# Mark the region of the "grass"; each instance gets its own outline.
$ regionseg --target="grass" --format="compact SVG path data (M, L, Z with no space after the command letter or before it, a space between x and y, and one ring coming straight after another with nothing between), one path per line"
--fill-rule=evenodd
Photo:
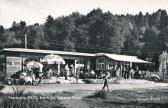
M25 96L26 92L25 94L25 89L21 89L18 87L14 88L16 87L11 88L13 89L13 96Z
M89 96L80 100L69 100L49 99L40 99L39 100L40 96L47 97L47 96L52 97L50 96L55 97L59 96L68 97L74 96L78 93L81 93L79 92L69 92L65 91L52 93L40 94L35 94L30 92L26 92L26 89L20 89L19 86L15 88L13 88L13 93L3 94L3 96L0 95L0 108L65 108L66 105L70 105L77 106L77 103L85 103L81 105L86 105L93 108L95 107L102 108L100 107L113 108L136 108L134 107L141 108L167 108L168 102L167 103L168 97L168 89L145 89L127 90L114 90L110 92L99 90L96 91ZM34 97L34 99L12 99L9 97L27 97L29 96ZM159 96L159 101L158 99Z
M3 108L63 108L65 107L61 104L60 103L60 99L59 101L56 97L59 95L56 93L52 94L52 98L51 95L39 94L32 93L30 92L26 92L25 89L21 89L18 87L15 88L13 88L13 93L11 93L3 94L0 98L2 99L0 105Z
M102 108L100 107L113 108L148 108L167 108L168 102L168 93L167 89L152 89L154 90L148 89L138 89L134 90L117 90L109 92L101 91L103 90L97 91L96 91L92 94L91 95L84 98L84 101L89 105L87 106L93 107L97 107Z

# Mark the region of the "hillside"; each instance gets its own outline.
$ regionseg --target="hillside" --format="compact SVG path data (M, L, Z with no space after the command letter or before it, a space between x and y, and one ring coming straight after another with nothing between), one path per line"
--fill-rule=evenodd
M37 23L33 25L26 25L26 21L21 21L18 23L14 21L11 27L7 29L0 25L0 48L11 47L24 47L25 33L27 36L28 44L28 48L46 49L59 50L69 51L88 52L97 52L116 53L134 55L136 55L142 58L149 57L155 58L163 51L168 49L168 16L166 11L160 9L152 14L145 13L147 14L143 15L141 11L136 15L129 15L131 14L123 15L114 15L109 12L104 12L99 8L93 10L86 15L83 15L78 12L74 12L68 16L62 16L54 19L51 15L48 16L44 24L40 25Z

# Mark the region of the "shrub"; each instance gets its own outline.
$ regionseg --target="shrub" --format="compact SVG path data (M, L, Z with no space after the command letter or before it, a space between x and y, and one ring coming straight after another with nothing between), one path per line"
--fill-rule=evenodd
M37 94L29 92L25 92L25 89L22 89L18 87L14 88L13 89L13 93L11 93L3 94L2 98L2 103L0 103L0 106L3 108L65 108L61 103L60 105L60 101L57 99L52 99L48 98L40 99L40 97L46 97L51 96L56 97L59 95L56 93L43 95L41 94ZM28 97L32 97L33 98L28 98ZM21 99L18 99L19 97ZM16 97L17 99L15 99Z
M1 91L4 87L5 86L0 84L0 89Z
M83 81L87 84L91 84L92 83L91 80L85 79L83 80L81 81Z
M90 96L88 97L90 98L106 98L107 96L107 92L103 90L99 90L95 92Z

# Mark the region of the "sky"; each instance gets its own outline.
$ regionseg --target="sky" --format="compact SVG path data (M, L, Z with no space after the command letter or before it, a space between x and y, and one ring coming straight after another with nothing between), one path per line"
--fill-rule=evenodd
M68 15L72 13L77 11L81 13L82 14L86 14L92 10L96 8L101 8L104 12L109 11L114 14L125 14L129 13L134 15L139 13L141 11L145 14L146 12L151 13L155 12L159 9L165 9L168 13L168 0L0 0L0 25L2 25L6 28L10 27L11 26L13 21L20 22L22 19L22 21L26 21L27 25L38 23L43 24L45 21L48 15L50 15L54 17L54 18L59 17L63 15Z

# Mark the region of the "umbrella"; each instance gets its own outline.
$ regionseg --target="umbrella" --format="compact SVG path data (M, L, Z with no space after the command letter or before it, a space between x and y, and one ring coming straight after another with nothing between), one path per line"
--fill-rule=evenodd
M61 57L57 55L49 54L51 55L47 55L43 58L42 62L45 62L49 64L65 64L65 62L62 57Z
M41 64L41 63L33 61L32 61L28 63L27 66L28 67L34 67L39 68L44 66Z

